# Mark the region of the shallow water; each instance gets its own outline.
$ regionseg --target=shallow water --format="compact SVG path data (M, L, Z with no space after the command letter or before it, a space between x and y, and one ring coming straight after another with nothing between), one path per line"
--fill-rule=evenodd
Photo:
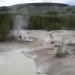
M35 68L36 68L33 61L29 59L24 56L18 51L16 50L17 51L12 51L1 54L0 59L0 74L3 75L35 75ZM29 71L29 72L28 73L28 71Z
M36 71L36 66L33 60L32 60L25 56L24 55L22 52L23 51L26 49L27 51L27 49L32 47L29 45L30 46L25 45L29 43L14 42L2 42L4 43L0 43L0 75L37 75L35 69Z

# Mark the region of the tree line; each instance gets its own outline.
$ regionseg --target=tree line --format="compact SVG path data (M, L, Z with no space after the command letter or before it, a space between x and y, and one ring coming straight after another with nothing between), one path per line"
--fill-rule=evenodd
M31 16L30 19L29 25L29 29L42 29L53 30L66 29L75 29L75 16L61 16L55 15L52 15L48 16Z

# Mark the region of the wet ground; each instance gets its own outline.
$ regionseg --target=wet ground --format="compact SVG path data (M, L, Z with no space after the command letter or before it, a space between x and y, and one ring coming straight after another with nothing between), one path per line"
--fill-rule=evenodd
M49 44L49 42L47 42L51 39L45 40L44 39L49 37L47 33L49 32L45 31L42 31L38 30L40 31L30 31L30 35L34 37L35 38L36 38L34 42L21 42L23 41L16 42L18 41L14 42L16 41L8 42L4 42L0 43L0 75L46 75L44 74L51 75L75 75L75 55L73 53L75 52L73 52L75 49L74 47L73 49L74 45L74 40L75 42L74 37L75 37L74 34L73 35L73 36L70 35L71 38L68 38L69 40L72 39L70 42L70 44L73 43L73 45L69 47L71 48L71 47L73 48L69 55L66 56L61 58L57 58L55 55L56 51L54 47L55 43L54 45ZM59 39L58 36L59 36L58 32L57 34L53 33L54 36L58 39ZM45 44L47 46L43 46L43 42L46 41ZM53 39L57 42L59 42L55 40L57 39ZM75 32L72 32L69 34L73 33L74 33ZM68 39L67 42L69 42ZM61 34L60 37L62 36Z
M22 53L22 50L23 52L25 48L26 50L26 46L22 43L18 44L18 43L11 42L13 43L9 42L6 42L8 43L0 43L0 75L37 75L35 69L36 71L36 66L34 62L32 61L34 60L29 59L29 58L24 56Z
M25 56L24 55L22 52L23 51L26 49L26 50L29 49L37 47L42 45L42 41L40 44L39 41L41 40L34 39L37 40L33 42L29 42L17 41L3 42L0 43L0 75L37 75L36 72L36 66L33 60ZM38 74L41 75L45 75L43 74Z

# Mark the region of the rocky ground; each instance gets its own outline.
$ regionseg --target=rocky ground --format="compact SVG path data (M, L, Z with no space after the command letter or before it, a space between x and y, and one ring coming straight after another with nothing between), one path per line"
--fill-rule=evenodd
M48 33L48 31L36 30L38 31L30 30L32 31L28 31L30 36L34 38L34 41L30 42L17 41L5 42L1 42L0 45L0 74L3 75L46 75L44 74L51 75L75 75L75 57L74 53L75 47L74 49L75 43L75 36L74 31L52 31ZM65 55L67 56L61 58L57 58L55 55L57 47L55 47L59 45L62 44L64 48L63 49L67 48L66 49L68 50L68 55ZM62 41L63 39L63 43Z

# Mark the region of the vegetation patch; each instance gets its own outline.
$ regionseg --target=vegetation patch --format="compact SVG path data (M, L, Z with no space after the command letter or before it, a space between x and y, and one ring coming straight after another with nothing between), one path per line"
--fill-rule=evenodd
M47 16L31 16L30 18L29 29L40 29L53 30L66 29L74 29L75 27L75 16L64 16L54 15L51 15Z
M0 41L2 41L6 40L7 35L12 28L13 27L12 20L12 15L7 13L1 13L0 16Z

